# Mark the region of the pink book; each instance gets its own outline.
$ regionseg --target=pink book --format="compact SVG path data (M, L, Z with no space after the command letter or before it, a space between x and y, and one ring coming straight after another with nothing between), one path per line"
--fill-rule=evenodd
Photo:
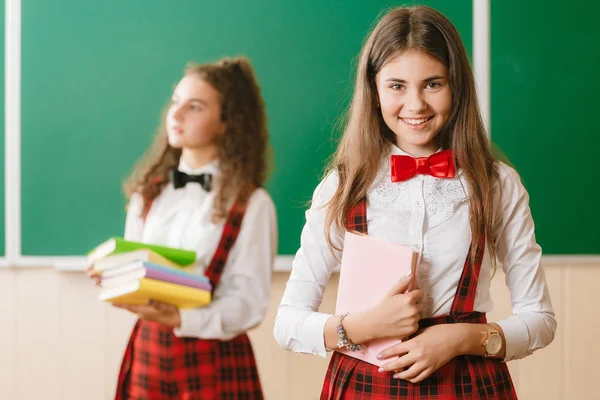
M135 280L146 278L192 287L210 292L212 289L211 285L205 276L195 276L189 273L145 261L137 261L129 265L124 266L122 273L116 274L102 279L101 283L102 287L112 287Z
M346 312L358 312L374 306L391 288L398 280L410 271L415 272L419 254L407 246L390 243L370 236L346 232L342 257L336 308L336 314L340 315ZM381 351L399 342L399 339L386 338L365 343L361 351L352 351L345 349L335 349L345 354L362 360L380 367L390 360L379 361L376 357Z

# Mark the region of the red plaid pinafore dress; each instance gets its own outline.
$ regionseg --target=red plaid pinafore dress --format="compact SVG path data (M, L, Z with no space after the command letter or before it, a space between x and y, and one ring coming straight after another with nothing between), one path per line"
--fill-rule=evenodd
M451 360L423 381L416 384L403 380L393 378L393 372L380 373L376 366L338 352L334 352L328 368L321 395L321 400L352 400L417 399L440 400L485 399L517 399L509 372L506 364L497 359L474 356L460 356ZM420 329L433 325L449 323L486 323L486 315L473 310L478 278L483 255L478 253L473 264L469 252L449 315L420 320ZM362 233L367 233L366 199L363 199L351 212L348 218L349 228Z
M172 328L153 322L138 320L133 329L120 370L115 400L216 400L263 399L257 368L251 344L246 334L242 334L231 340L227 341L175 337ZM214 289L218 284L230 251L237 238L245 212L245 205L238 201L234 204L227 218L219 244L210 264L205 273Z

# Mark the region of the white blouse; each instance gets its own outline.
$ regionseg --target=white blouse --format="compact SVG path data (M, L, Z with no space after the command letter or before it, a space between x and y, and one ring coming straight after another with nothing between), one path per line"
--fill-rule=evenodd
M181 309L181 327L174 330L175 336L208 339L229 340L259 324L265 315L269 302L272 269L277 250L277 231L275 207L267 191L261 188L251 195L237 240L231 250L219 283L215 289L213 301L205 307L194 309ZM176 190L170 182L154 201L145 222L141 218L142 199L140 195L132 196L128 209L125 231L125 239L192 250L197 252L197 266L201 272L209 265L219 243L224 226L224 221L216 224L211 221L212 208L215 191L207 192L197 183L189 183L184 187ZM219 179L220 170L216 161L193 171L182 161L179 166L180 171L190 174L211 173L214 179Z
M467 180L460 169L454 179L441 179L426 175L418 175L404 182L392 183L390 173L389 157L387 156L367 194L367 218L369 235L392 242L409 246L420 253L417 278L425 296L422 318L449 314L471 242ZM529 197L516 171L498 161L499 185L503 190L496 190L497 255L505 274L506 283L510 291L514 315L498 322L506 336L506 361L522 358L549 344L554 338L556 323L543 269L540 264L542 252L535 239L534 226L528 203ZM330 275L338 264L325 239L325 204L331 199L338 185L338 175L332 172L315 190L311 207L306 213L306 222L301 235L301 245L293 262L293 269L279 308L274 330L275 338L283 348L297 352L326 356L323 327L331 315L317 312ZM478 281L474 309L480 312L490 312L494 306L489 292L493 265L486 252ZM331 228L331 238L336 247L343 248L343 234ZM392 146L391 154L406 154L396 146ZM336 253L337 259L341 259L341 253Z

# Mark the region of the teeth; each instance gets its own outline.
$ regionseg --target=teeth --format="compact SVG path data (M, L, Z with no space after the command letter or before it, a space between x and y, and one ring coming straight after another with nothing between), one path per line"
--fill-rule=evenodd
M424 118L420 119L404 119L405 122L412 125L418 125L423 123L425 122L430 118Z

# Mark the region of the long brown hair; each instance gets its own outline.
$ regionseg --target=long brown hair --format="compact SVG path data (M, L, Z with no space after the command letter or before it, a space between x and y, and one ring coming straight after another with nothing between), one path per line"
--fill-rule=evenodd
M375 178L383 158L389 154L389 144L395 142L395 135L386 125L377 106L378 102L375 78L382 67L394 57L409 50L422 51L447 66L452 94L452 110L447 123L438 134L442 149L453 149L457 166L464 171L470 190L470 223L473 235L472 253L485 249L483 239L487 238L491 259L495 260L496 250L493 226L493 186L498 177L490 147L478 106L473 75L465 49L458 32L449 20L434 9L424 6L394 8L383 16L367 38L359 56L354 95L346 116L347 123L336 153L332 157L326 174L336 171L339 177L339 184L328 206L325 227L333 226L340 231L349 230L346 218L352 208L364 197ZM326 228L326 235L330 248L335 248L331 240L330 233Z
M255 188L263 186L267 175L267 156L268 134L265 107L258 83L250 62L244 57L224 58L216 63L200 64L190 64L185 68L184 75L195 75L214 87L221 94L222 119L226 124L226 133L217 137L218 156L221 175L217 183L213 211L213 220L218 221L226 217L228 204L237 194L241 200L246 200ZM157 136L152 146L146 153L124 185L125 192L128 198L136 191L142 195L144 203L142 215L146 215L152 202L169 182L169 173L178 166L182 150L174 148L168 144L166 128L166 110L162 117Z

